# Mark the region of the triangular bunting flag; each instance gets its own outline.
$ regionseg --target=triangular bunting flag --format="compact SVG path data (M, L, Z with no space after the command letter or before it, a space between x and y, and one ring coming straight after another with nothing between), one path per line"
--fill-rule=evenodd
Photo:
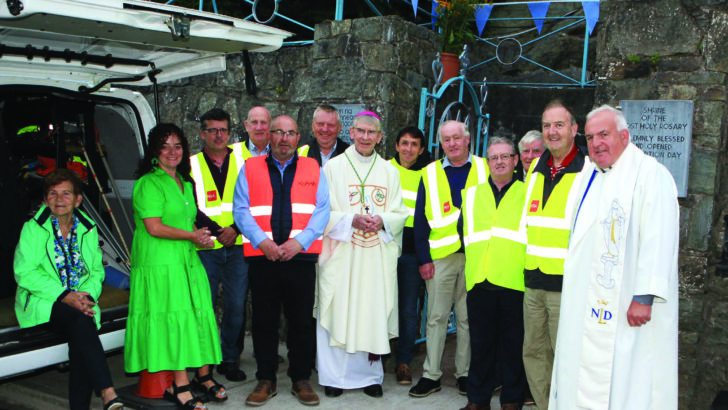
M418 7L418 0L412 0L412 4L414 11L414 15L416 19Z
M547 12L551 2L543 2L541 3L529 3L528 6L533 18L535 19L534 22L540 36L544 22L543 18L546 17Z
M491 13L493 6L491 5L483 4L476 7L475 13L475 17L477 28L478 28L479 36L482 36L482 32L484 28Z
M432 13L431 11L432 17L432 28L434 32L436 29L436 23L437 13L436 9L438 5L437 1L436 0L432 0Z
M586 20L587 28L589 35L591 35L595 26L599 19L599 8L600 4L599 1L585 1L582 2L584 13Z

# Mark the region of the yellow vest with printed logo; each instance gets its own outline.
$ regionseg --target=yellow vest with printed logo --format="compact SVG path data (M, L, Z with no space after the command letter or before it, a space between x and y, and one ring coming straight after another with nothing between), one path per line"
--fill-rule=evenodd
M422 175L421 170L415 171L403 167L393 158L389 161L399 171L402 197L404 203L409 213L409 215L405 223L405 227L413 227L414 223L414 217L417 193Z
M578 199L577 195L583 176L583 172L563 174L560 181L553 189L545 206L543 205L544 175L539 172L529 172L526 183L527 187L525 205L523 211L524 216L522 223L527 233L527 241L525 269L530 270L539 269L542 273L550 275L563 275L563 269L568 247L570 229ZM530 164L533 171L538 160ZM585 157L585 168L588 161Z
M207 163L202 152L190 157L192 177L195 181L195 193L200 210L223 228L234 224L232 209L235 186L239 172L246 159L252 156L243 143L237 143L230 146L233 150L229 157L228 169L224 189L224 197L220 195ZM243 245L243 237L239 234L234 244ZM218 249L224 246L215 239L213 249Z
M430 253L433 260L444 258L453 253L457 252L461 245L457 227L457 223L460 216L460 209L453 205L448 179L442 165L443 160L439 160L430 164L422 170L422 178L426 193L425 214L431 229L429 237ZM489 172L483 158L472 155L471 160L471 167L466 181L465 188L487 182Z
M521 220L525 195L525 184L520 181L515 181L508 190L497 207L490 183L473 186L462 191L463 204L462 208L465 251L465 268L466 290L471 290L475 284L480 283L487 279L491 284L519 291L525 290L523 269L525 263L526 233L521 228Z

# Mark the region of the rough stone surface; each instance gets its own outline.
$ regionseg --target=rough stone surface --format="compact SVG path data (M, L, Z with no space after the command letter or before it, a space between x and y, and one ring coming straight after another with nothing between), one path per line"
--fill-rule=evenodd
M199 136L199 116L210 108L220 107L231 113L232 141L239 141L244 134L244 121L250 108L259 104L267 107L273 115L287 114L298 120L303 139L311 135L310 123L313 110L319 103L348 104L362 104L383 116L385 138L378 151L388 157L394 155L393 142L386 141L405 125L416 124L421 88L431 86L430 64L439 47L432 32L396 17L376 17L364 19L322 22L316 26L313 45L286 47L272 53L250 53L257 89L256 95L247 94L245 86L245 70L241 55L230 55L227 59L227 72L204 75L160 85L162 120L179 124L189 138L192 154L203 148ZM143 92L152 103L151 90L144 88Z
M701 100L697 100L695 106L695 111L693 123L693 145L698 148L710 150L717 150L720 144L721 132L723 128L724 119L723 118L726 108L725 102L720 102Z
M702 150L694 149L691 152L689 171L688 190L693 193L710 194L714 193L717 157L715 152L707 152Z

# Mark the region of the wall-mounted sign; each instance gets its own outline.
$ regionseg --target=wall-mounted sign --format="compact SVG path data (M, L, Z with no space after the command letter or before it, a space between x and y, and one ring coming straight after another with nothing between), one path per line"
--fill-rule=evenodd
M352 142L350 135L350 129L353 123L355 116L360 112L367 110L364 104L332 104L339 112L342 125L342 130L339 136L344 142L351 144Z
M619 102L627 121L632 142L647 154L654 157L661 163L667 167L675 180L679 197L687 196L688 175L692 135L693 111L693 101L685 100L626 100Z

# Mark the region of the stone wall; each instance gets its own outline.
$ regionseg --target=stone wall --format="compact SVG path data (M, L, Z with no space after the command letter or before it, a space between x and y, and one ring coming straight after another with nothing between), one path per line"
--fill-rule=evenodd
M161 120L180 124L191 142L191 152L196 153L203 147L199 135L199 116L213 107L220 107L231 113L233 124L233 140L237 142L244 132L243 122L250 108L259 105L267 107L274 117L286 113L298 121L302 143L312 135L311 126L313 111L318 104L360 104L382 115L385 137L378 151L387 158L394 155L394 135L404 125L416 125L421 88L431 86L432 80L428 80L431 62L437 52L435 36L431 31L407 22L398 17L377 17L364 19L325 22L316 26L315 39L313 46L285 47L274 53L250 53L258 91L256 96L248 95L244 86L245 74L241 55L230 55L227 61L228 68L226 72L198 76L160 86ZM149 88L143 90L151 104L152 96Z
M687 198L680 198L680 336L679 340L680 408L708 408L719 390L728 390L728 297L728 279L715 275L715 264L719 258L724 235L722 220L728 200L726 140L728 59L725 52L728 45L728 14L725 1L675 0L653 1L602 1L600 36L597 52L598 75L606 77L597 88L595 104L609 103L614 105L623 99L673 99L694 101L694 120Z

